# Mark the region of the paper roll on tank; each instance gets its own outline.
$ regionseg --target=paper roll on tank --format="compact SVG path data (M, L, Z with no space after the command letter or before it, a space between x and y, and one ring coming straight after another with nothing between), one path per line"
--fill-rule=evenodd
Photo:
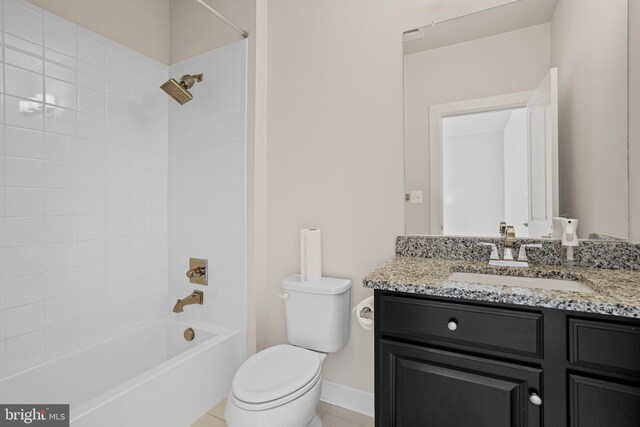
M301 263L300 268L302 281L318 281L322 279L321 256L321 229L302 229L300 232L300 247Z

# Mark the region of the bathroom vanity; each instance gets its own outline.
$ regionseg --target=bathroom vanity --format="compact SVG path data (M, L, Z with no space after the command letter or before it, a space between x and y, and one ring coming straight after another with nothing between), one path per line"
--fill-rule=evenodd
M399 256L365 278L365 287L375 288L375 390L377 426L513 427L517 426L640 427L640 271L536 266L518 271L492 268L484 261ZM586 293L449 281L451 271L480 273L549 278L555 276L581 281L593 290Z

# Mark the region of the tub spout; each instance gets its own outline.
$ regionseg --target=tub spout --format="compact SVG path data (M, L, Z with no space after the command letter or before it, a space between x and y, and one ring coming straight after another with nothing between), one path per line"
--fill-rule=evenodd
M182 299L178 299L176 303L173 308L173 313L180 313L184 311L184 306L194 304L203 304L204 297L202 291L193 291L190 295Z

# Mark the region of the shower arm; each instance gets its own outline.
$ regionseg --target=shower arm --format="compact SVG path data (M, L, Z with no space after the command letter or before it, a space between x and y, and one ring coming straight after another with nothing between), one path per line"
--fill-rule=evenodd
M183 75L180 80L180 85L184 87L185 89L189 89L193 86L195 82L202 82L203 80L203 75L201 72L200 74L192 75Z

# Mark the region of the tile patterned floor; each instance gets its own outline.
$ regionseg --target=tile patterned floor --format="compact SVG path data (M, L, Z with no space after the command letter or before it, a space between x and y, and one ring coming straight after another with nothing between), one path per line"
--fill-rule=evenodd
M322 402L320 402L317 408L317 412L321 419L324 427L373 427L374 423L373 418ZM203 416L190 426L192 427L227 427L224 417L224 411L226 403L226 399L215 407L210 410Z

